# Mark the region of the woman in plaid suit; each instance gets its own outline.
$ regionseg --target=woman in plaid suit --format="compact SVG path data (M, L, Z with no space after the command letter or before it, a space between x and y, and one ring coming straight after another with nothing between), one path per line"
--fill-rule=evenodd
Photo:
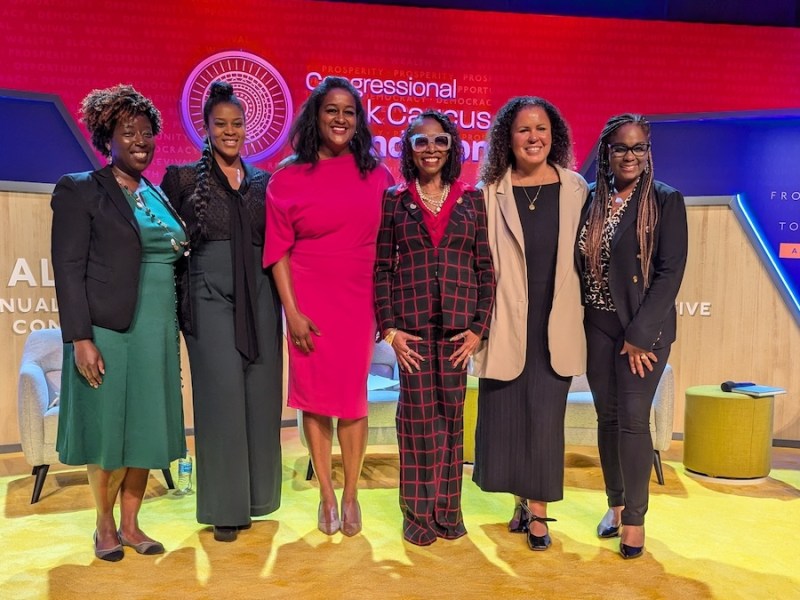
M376 310L381 333L396 352L401 372L401 391L397 420L401 464L400 495L405 540L418 545L429 545L438 538L455 539L466 534L460 507L463 453L463 412L467 365L480 340L487 336L494 295L494 274L487 236L485 208L482 193L459 181L463 152L457 129L447 116L437 111L426 111L409 124L402 141L401 172L406 182L388 189L384 197L376 266Z

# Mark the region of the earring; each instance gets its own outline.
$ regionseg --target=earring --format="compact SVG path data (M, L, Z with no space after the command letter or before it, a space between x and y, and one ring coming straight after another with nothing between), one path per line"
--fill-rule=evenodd
M650 169L650 167L649 163L646 163L645 166L644 171L645 173L649 173Z

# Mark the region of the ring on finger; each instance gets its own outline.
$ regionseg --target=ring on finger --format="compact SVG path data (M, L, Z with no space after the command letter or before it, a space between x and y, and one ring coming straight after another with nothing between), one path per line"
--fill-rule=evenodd
M643 353L643 354L640 355L640 359L643 360L647 358L647 355Z

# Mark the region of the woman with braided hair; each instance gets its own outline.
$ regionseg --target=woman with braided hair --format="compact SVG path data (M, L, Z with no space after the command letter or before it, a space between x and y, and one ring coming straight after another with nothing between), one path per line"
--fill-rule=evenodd
M260 267L264 241L266 185L270 174L246 164L240 156L246 135L245 110L229 82L214 81L204 106L204 122L207 135L201 159L193 164L167 167L162 187L188 225L194 251L188 276L180 279L182 327L189 352L192 379L197 467L197 518L200 523L212 524L216 541L235 541L239 530L249 528L252 516L268 515L279 507L281 476L280 423L282 404L282 346L279 301L270 275Z
M678 191L654 179L649 123L643 116L623 113L608 120L598 146L596 183L592 185L582 217L583 226L578 239L578 260L582 275L588 357L587 375L598 416L598 443L609 508L596 530L601 539L621 535L620 554L627 559L641 556L644 548L644 517L648 507L648 489L653 453L649 422L652 401L676 334L675 299L681 284L687 256L687 222L683 196Z
M165 546L142 532L138 518L150 469L163 469L186 452L181 394L174 265L185 262L188 252L186 233L180 219L160 190L142 175L154 157L155 139L161 128L161 115L151 101L126 84L93 91L83 100L82 113L94 147L109 159L109 165L96 171L66 175L59 180L52 195L52 257L64 348L57 444L60 460L67 465L87 465L89 482L96 507L95 557L110 562L124 558L123 546L133 547L138 554L162 554ZM117 529L113 510L119 497L121 523Z

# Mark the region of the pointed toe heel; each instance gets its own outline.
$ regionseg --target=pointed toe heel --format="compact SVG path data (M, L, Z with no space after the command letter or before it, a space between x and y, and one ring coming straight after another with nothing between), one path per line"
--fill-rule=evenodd
M600 522L597 527L597 534L599 538L613 538L620 535L621 523L615 523L614 514L613 510L609 509Z
M362 529L362 521L360 505L356 499L352 504L349 505L349 510L347 510L344 502L342 503L341 512L341 530L343 534L349 537L357 535Z
M620 543L619 552L623 559L633 559L638 558L642 556L644 552L644 546L636 547L627 545L623 543Z
M327 535L333 535L339 531L341 527L341 522L339 518L337 506L335 504L326 511L321 501L318 508L318 529Z

